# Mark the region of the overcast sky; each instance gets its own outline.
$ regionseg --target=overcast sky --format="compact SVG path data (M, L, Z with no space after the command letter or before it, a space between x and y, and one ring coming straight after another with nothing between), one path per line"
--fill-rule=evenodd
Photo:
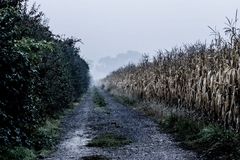
M85 58L96 62L102 57L111 56L115 56L121 53L125 53L130 50L137 51L141 53L147 53L151 55L155 54L155 51L159 49L169 49L175 46L180 46L184 43L192 43L198 40L209 40L210 31L207 26L216 26L220 31L224 27L225 17L234 17L235 12L240 6L240 0L155 0L30 0L36 2L41 5L41 9L49 19L49 24L54 33L69 36L80 37L84 43L81 54Z

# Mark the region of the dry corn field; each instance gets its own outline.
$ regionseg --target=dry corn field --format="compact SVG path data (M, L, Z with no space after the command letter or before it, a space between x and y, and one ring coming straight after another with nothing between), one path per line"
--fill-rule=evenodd
M199 113L211 121L221 124L227 128L231 128L237 131L240 131L240 92L239 88L240 82L240 46L238 29L235 27L237 20L231 22L228 18L228 27L225 28L225 33L231 38L222 38L219 33L214 31L215 38L210 45L199 43L192 45L187 45L180 48L175 48L171 51L159 52L157 56L150 61L147 56L144 56L142 61L137 65L131 65L121 68L102 80L102 84L106 89L113 90L125 95L148 101L152 101L163 102L167 105L174 105L185 110L192 111Z

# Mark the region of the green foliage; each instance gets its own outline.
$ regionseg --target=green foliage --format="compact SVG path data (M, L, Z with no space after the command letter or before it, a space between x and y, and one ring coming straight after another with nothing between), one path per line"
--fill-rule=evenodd
M23 0L0 0L0 9L3 8L10 6L18 7L21 6L21 2L25 1Z
M137 103L136 100L135 100L132 98L130 98L126 96L122 96L118 97L119 101L124 104L131 106L135 105Z
M112 147L114 148L119 147L130 144L131 142L131 141L124 137L123 136L110 133L106 133L106 134L95 137L92 141L87 144L87 146L92 147L98 147L105 148Z
M38 149L45 146L47 147L51 146L52 141L55 141L56 135L52 133L56 131L53 124L47 122L47 126L41 127L47 119L53 117L58 113L69 107L69 104L77 99L88 89L89 81L89 67L85 60L78 55L79 49L76 45L80 40L70 38L64 39L53 34L45 22L44 15L34 6L28 11L26 3L19 3L22 1L0 1L0 42L1 46L0 51L0 138L0 151L17 146L31 147L34 146Z
M186 140L192 137L197 134L200 130L202 124L199 124L191 120L182 117L178 117L173 115L166 118L161 122L161 126L169 132L172 133L176 133L178 138L185 140Z
M36 133L34 133L34 139L35 149L39 151L43 149L52 149L52 148L56 143L59 137L59 132L60 120L54 119L50 119L52 120L47 120L45 124L37 129Z
M24 147L15 147L15 148L7 150L5 154L4 153L2 157L0 156L1 159L4 160L34 160L36 159L36 155L33 150L28 149Z
M53 46L55 45L51 42L48 42L44 40L45 41L36 41L33 39L27 38L23 38L23 39L15 41L14 44L15 49L21 51L23 55L24 54L28 54L25 56L28 56L29 60L33 63L37 65L37 64L41 62L41 57L43 56L44 52L47 52L52 53L54 50Z
M105 107L107 104L105 101L104 97L98 92L96 88L94 90L94 94L93 99L94 103L99 107Z
M233 132L211 124L207 124L201 123L184 118L180 118L175 116L169 116L171 117L167 117L161 124L161 128L162 127L167 131L176 135L176 138L180 139L186 147L189 147L198 151L205 157L209 159L239 159L240 157L240 147L237 145L240 143L240 139L239 134Z

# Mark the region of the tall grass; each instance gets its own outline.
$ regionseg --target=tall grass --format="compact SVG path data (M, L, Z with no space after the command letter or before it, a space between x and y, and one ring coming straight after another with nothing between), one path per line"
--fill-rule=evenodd
M149 61L148 57L144 56L142 62L137 65L129 65L114 72L102 80L103 86L108 89L117 91L122 94L147 100L153 100L161 102L171 105L177 105L178 109L183 109L187 111L196 111L211 121L221 124L227 128L231 128L237 131L240 131L240 51L240 35L239 30L237 27L237 12L234 20L227 19L227 25L224 31L228 38L224 38L216 31L211 28L215 37L215 38L210 45L204 44L199 42L192 45L186 45L180 48L175 48L170 51L159 51L158 55L153 57L153 61Z

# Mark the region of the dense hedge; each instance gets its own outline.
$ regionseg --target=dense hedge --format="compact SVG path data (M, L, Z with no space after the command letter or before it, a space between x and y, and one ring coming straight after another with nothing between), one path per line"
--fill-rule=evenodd
M87 90L89 82L89 65L78 55L79 49L74 45L81 40L69 38L64 39L53 34L45 22L43 13L38 11L37 7L33 7L29 12L25 3L16 0L8 1L1 0L0 7L0 139L1 149L5 147L21 145L26 146L33 146L32 137L37 128L49 117L53 116L58 112L69 106L70 102L74 101L79 97Z

